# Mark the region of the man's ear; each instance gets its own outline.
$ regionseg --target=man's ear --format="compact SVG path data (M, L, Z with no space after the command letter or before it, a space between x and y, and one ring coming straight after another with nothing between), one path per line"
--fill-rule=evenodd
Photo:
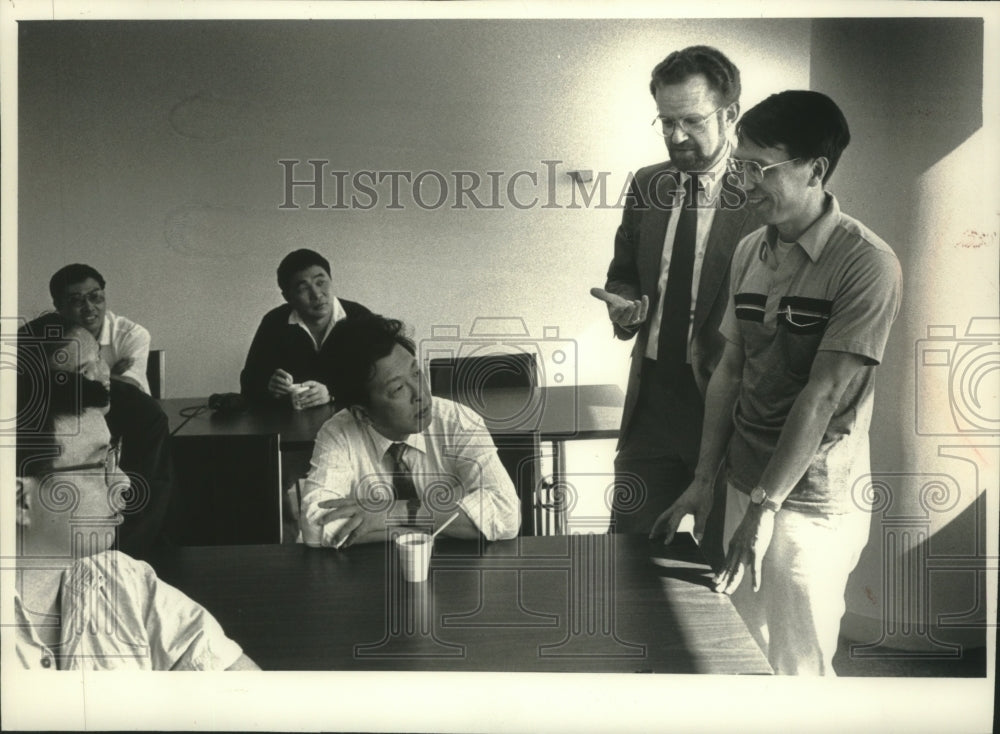
M810 181L810 185L817 185L822 187L824 178L829 167L829 159L823 156L813 159L812 170L812 175Z
M30 524L30 517L32 505L38 484L38 480L29 477L25 478L20 477L16 477L16 524L23 527L28 527Z
M734 102L725 108L724 116L727 126L734 126L739 117L740 107L739 102Z

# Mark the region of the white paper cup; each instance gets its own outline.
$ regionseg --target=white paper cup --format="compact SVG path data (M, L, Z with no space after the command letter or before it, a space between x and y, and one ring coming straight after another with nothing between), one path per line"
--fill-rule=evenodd
M324 511L316 505L321 501L338 498L337 494L328 489L321 489L312 492L302 499L299 515L299 523L303 541L307 546L318 547L322 546L324 527L337 530L347 519L334 520L327 523L320 522Z
M301 410L300 397L301 395L309 390L309 386L302 384L293 384L290 388L290 392L289 394L291 402L293 408L297 410Z
M400 566L405 580L409 582L421 582L427 580L432 552L433 539L430 534L419 532L408 532L397 536L395 542L397 547Z

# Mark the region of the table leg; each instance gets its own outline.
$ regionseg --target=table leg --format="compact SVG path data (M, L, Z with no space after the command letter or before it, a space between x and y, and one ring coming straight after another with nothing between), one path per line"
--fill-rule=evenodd
M553 441L553 484L555 490L552 495L551 511L552 515L553 534L560 535L566 534L567 519L566 502L566 493L567 489L565 484L566 470L566 460L564 443L560 441Z

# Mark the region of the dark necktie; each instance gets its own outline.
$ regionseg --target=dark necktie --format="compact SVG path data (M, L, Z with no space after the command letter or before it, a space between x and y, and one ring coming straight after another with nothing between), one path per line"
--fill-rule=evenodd
M657 362L661 372L675 376L687 362L687 345L690 322L690 313L697 219L697 210L692 199L692 180L688 177L684 184L685 196L683 206L679 209L675 208L670 216L678 216L668 273L668 279L663 299L657 353Z
M392 444L387 451L393 461L393 486L397 500L416 500L419 504L419 499L413 479L412 473L402 459L408 446L404 443L398 442Z

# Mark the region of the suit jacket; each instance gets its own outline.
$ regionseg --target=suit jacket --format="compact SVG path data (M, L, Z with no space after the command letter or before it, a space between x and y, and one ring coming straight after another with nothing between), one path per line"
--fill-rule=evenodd
M609 268L605 289L628 299L637 299L646 294L650 305L646 321L636 330L627 330L613 323L615 336L625 340L635 338L619 442L621 449L638 399L641 370L654 309L661 308L657 291L665 235L670 215L671 190L676 186L674 175L676 168L669 162L643 167L635 175L616 236L614 257ZM718 330L728 302L730 262L737 242L762 224L749 210L720 207L716 212L707 240L697 293L691 343L693 374L703 398L710 377L721 357L726 342Z

